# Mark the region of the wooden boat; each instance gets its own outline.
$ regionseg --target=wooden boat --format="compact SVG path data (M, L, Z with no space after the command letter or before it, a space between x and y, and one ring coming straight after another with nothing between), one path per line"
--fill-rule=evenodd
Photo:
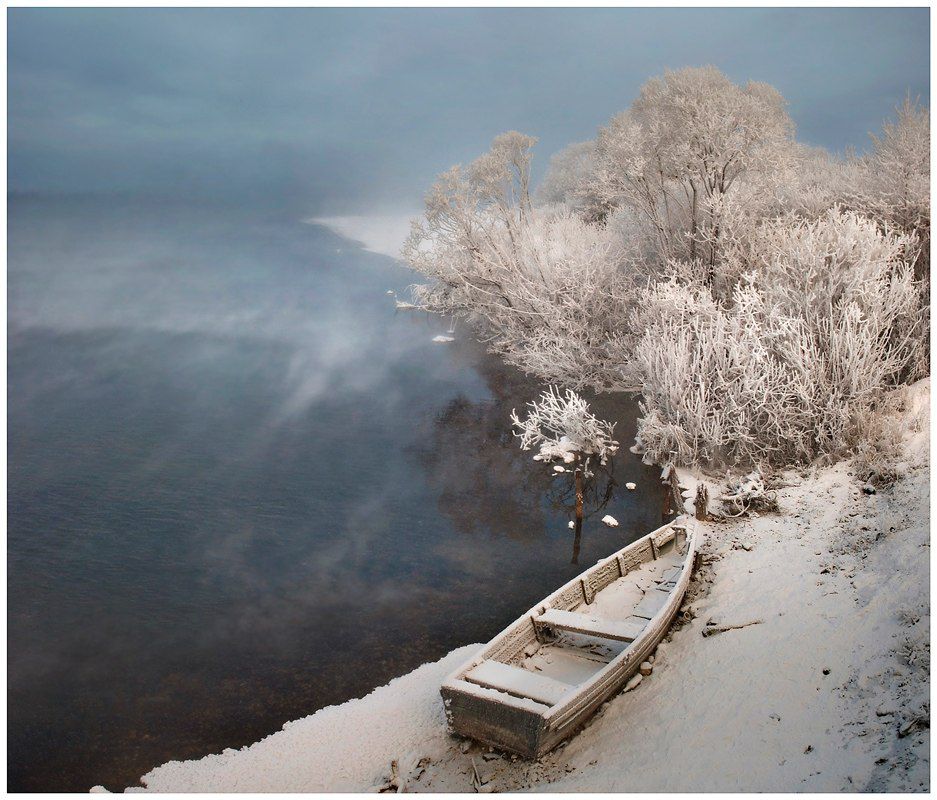
M597 563L524 614L445 680L441 688L449 731L528 758L538 758L576 731L603 702L619 690L664 637L680 606L691 577L698 542L693 520L683 515Z

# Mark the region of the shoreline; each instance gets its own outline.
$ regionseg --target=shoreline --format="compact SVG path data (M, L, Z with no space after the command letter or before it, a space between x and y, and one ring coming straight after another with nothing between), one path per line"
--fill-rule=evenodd
M367 251L387 256L400 262L400 251L410 231L410 223L413 218L420 216L421 212L417 211L409 214L377 215L350 215L306 218L301 220L306 224L323 226L339 236L346 239Z
M929 788L929 600L920 593L929 580L929 378L904 389L904 454L898 481L890 489L866 496L843 461L826 468L784 472L778 495L781 513L707 524L703 564L693 580L677 624L658 648L653 673L635 691L619 694L603 706L577 735L536 763L503 756L447 735L438 687L443 677L481 645L467 645L360 698L321 710L248 747L186 762L168 762L143 776L144 791L368 791L389 784L392 760L397 762L397 785L412 791L472 791L472 770L479 771L486 790L631 791L792 791L922 790ZM711 627L743 626L711 636L703 632Z

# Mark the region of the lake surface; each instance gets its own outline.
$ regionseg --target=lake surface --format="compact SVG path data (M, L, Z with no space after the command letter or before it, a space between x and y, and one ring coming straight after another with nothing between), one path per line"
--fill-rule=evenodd
M231 210L13 197L9 205L8 408L8 777L10 790L83 791L97 783L119 790L166 760L193 758L255 741L291 720L359 695L462 644L485 641L563 581L660 523L663 497L658 475L626 450L633 440L636 405L628 396L598 398L599 415L616 420L623 447L609 474L598 474L587 502L588 517L578 542L568 527L574 500L568 477L555 477L512 440L508 413L536 396L539 386L486 353L460 325L451 344L432 343L449 321L395 309L387 289L402 291L415 277L404 268L295 216ZM607 512L622 522L616 530L598 522Z

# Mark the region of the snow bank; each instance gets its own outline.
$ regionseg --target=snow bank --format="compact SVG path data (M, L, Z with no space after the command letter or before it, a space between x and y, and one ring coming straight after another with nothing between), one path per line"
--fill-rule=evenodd
M364 791L381 783L390 772L391 760L399 760L405 770L410 753L437 753L449 745L439 687L444 678L480 648L477 644L456 649L438 662L427 664L360 699L323 709L307 717L287 724L280 731L251 746L187 762L169 762L142 777L146 790L166 792L273 792Z
M420 212L415 212L407 215L359 215L309 218L304 222L324 226L343 237L360 243L366 250L399 259L401 249L410 231L410 220L418 216Z

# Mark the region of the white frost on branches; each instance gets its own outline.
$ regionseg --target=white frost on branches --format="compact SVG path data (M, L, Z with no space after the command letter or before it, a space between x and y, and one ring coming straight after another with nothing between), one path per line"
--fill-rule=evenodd
M921 318L911 264L916 243L904 235L882 232L876 224L853 213L835 209L816 222L768 222L752 233L745 252L736 255L743 263L743 274L725 301L714 296L709 286L672 280L650 286L632 319L632 325L645 331L634 351L634 379L643 386L643 418L639 420L638 444L653 463L760 463L778 465L849 452L866 434L869 417L887 388L897 385L918 360Z
M457 167L442 175L428 197L425 218L416 222L402 254L410 266L429 278L431 283L413 288L415 302L430 311L450 315L464 315L484 323L483 333L492 348L510 361L548 381L574 387L621 388L620 361L625 357L618 329L633 296L632 280L622 266L623 257L615 231L588 223L564 208L532 210L528 194L530 149L535 139L513 132L496 138L490 151L464 170Z
M539 444L539 451L534 459L548 462L558 458L566 463L573 463L580 456L597 456L602 464L606 463L608 456L617 452L618 444L612 437L615 424L600 420L590 412L588 404L585 399L570 389L562 393L556 387L550 386L541 396L539 400L528 403L528 414L523 420L519 417L515 409L511 416L522 449L528 450Z
M743 477L730 481L726 491L720 498L723 502L729 504L731 508L730 516L740 516L750 510L759 507L777 509L776 495L766 489L764 478L758 471L753 471Z
M675 70L645 83L633 105L598 131L595 141L572 145L556 155L537 196L545 205L531 203L532 137L513 131L494 138L490 151L467 166L446 171L427 195L425 218L415 224L403 256L429 282L413 288L413 299L423 309L472 319L494 352L547 382L570 390L639 388L644 396L636 446L652 462L779 466L863 452L876 435L875 416L886 390L924 375L929 368L929 114L908 99L865 156L838 156L797 143L783 96L765 83L735 84L713 66ZM558 428L543 442L545 459L568 457L586 442ZM571 400L552 388L545 419Z

